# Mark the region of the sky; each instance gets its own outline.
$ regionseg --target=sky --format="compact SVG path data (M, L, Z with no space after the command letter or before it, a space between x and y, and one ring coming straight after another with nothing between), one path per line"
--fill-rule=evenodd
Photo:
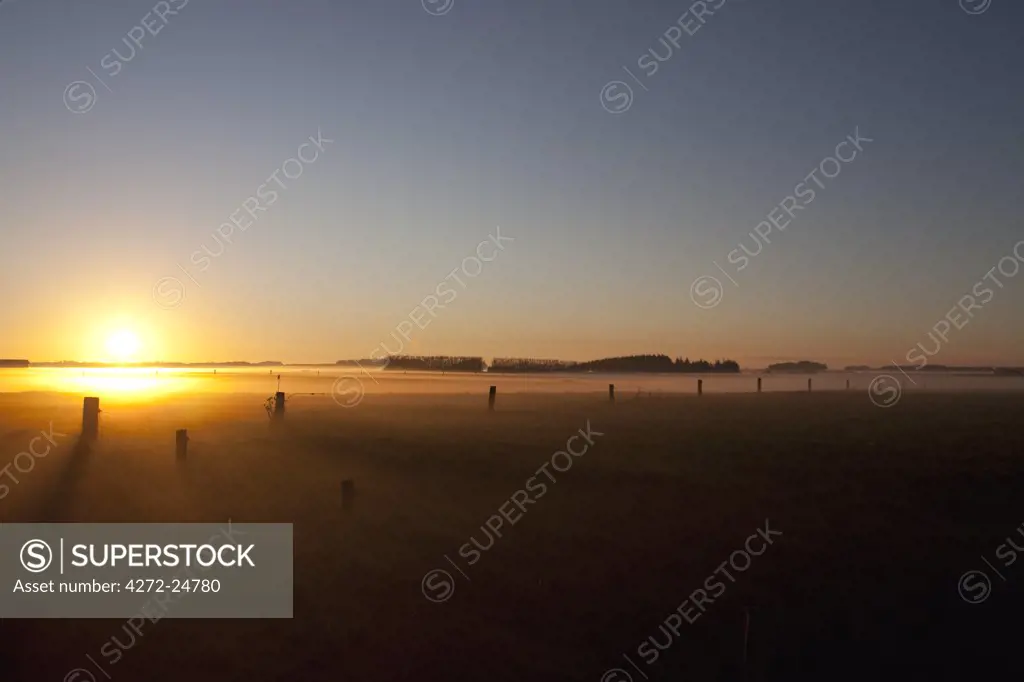
M745 367L808 358L833 365L901 363L921 343L933 364L1024 364L1024 275L1024 231L1019 200L1024 176L1023 5L1015 0L711 0L696 3L655 0L405 0L212 3L195 0L3 0L0 7L0 252L3 256L0 358L107 360L109 337L122 329L138 336L140 360L325 362L397 352L580 360L637 353L736 359Z

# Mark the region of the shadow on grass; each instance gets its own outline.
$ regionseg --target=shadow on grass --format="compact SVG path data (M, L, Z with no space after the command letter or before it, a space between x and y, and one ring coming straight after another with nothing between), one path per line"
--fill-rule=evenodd
M64 469L60 474L53 488L44 500L41 506L41 520L49 523L68 522L72 520L73 501L76 487L84 478L94 447L94 438L84 436L80 434L73 447L71 456Z

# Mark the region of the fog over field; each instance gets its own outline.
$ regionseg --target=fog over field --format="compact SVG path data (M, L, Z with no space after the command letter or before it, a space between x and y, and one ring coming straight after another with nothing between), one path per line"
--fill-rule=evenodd
M327 395L292 399L283 422L274 425L262 408L261 394L197 391L103 402L98 440L82 447L80 397L46 393L0 393L0 452L10 459L43 430L56 441L45 457L19 461L0 505L3 522L284 522L294 524L294 619L282 621L176 620L160 611L135 619L2 621L4 669L16 679L60 679L78 667L114 679L472 679L598 679L620 667L655 678L856 679L894 661L911 661L923 675L974 674L981 667L1009 664L1021 591L1014 566L1001 567L1002 581L984 564L1020 523L1012 510L1024 472L1017 454L1024 444L1017 420L1024 397L1015 393L906 393L894 410L875 407L862 392L623 396L613 404L599 392L518 392L502 390L492 413L479 390L460 395L382 392L346 410ZM974 568L987 571L992 581L982 594L959 579ZM187 460L176 460L174 433L185 427L190 436ZM354 481L354 504L343 508L341 481Z
M608 384L613 384L620 399L634 398L638 395L696 394L698 380L706 393L756 393L759 376L764 392L806 391L809 378L815 391L857 391L858 397L869 401L872 382L909 391L973 392L978 391L1012 392L1024 390L1024 376L996 376L974 372L949 373L935 372L904 377L897 369L806 374L749 372L734 374L698 375L651 374L530 374L405 372L368 368L329 366L296 368L287 366L270 369L191 368L187 369L149 368L101 368L79 369L39 368L0 370L0 392L107 393L113 401L143 401L180 395L186 401L190 395L213 393L245 393L271 396L278 391L278 376L282 391L304 401L307 397L334 396L340 405L357 405L363 398L386 395L475 395L485 398L489 386L496 386L500 395L509 393L544 394L607 393Z

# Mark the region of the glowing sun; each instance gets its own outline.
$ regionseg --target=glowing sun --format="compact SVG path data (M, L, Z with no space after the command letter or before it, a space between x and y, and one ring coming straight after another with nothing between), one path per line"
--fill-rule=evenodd
M126 330L120 330L111 335L107 340L106 347L111 359L118 362L126 362L134 359L141 346L138 336L133 332Z

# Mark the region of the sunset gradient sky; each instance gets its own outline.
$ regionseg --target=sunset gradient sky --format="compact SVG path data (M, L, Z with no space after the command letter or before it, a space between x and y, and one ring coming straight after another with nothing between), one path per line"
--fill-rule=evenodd
M693 4L652 0L458 0L442 15L443 0L310 1L225 3L171 0L178 13L154 24L154 0L7 0L0 4L0 249L3 256L0 358L103 360L109 335L126 328L140 336L142 359L315 362L368 356L382 341L395 348L392 331L498 228L513 240L410 338L404 352L580 359L648 352L737 360L746 367L806 357L836 365L900 361L940 321L1024 236L1020 197L1024 179L1023 2L994 0L983 13L971 14L956 0L708 0L704 22L648 77L638 64ZM953 328L933 363L1024 364L1024 272L1007 279L961 329ZM751 231L854 130L873 140L738 274L726 259L742 243L755 250ZM204 272L190 260L196 251L221 249L211 235L318 131L331 140L245 232L238 231ZM149 26L163 26L112 76L111 50L131 54L123 39L149 14ZM628 111L612 115L602 105L602 87L621 78L636 95ZM691 283L707 274L725 283L719 304L705 310L691 300ZM172 276L185 284L185 299L169 308L157 284Z

